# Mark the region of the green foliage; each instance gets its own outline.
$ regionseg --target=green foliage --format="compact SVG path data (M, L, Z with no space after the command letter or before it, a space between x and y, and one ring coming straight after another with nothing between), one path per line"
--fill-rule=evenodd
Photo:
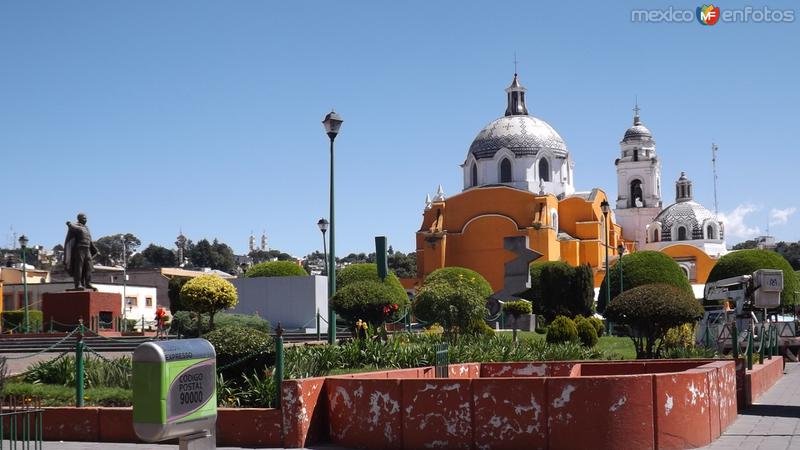
M436 322L442 325L449 336L460 333L469 334L478 331L475 327L476 322L483 320L487 313L485 305L485 298L479 293L480 289L475 287L476 283L467 279L461 281L451 282L445 279L433 280L427 279L419 290L414 302L414 314L423 321L431 323Z
M193 338L198 337L202 334L210 331L209 320L208 316L207 316L190 311L179 311L172 316L172 320L170 323L170 334L179 335L182 337ZM200 317L200 327L198 331L198 317Z
M2 392L3 397L41 398L42 406L74 406L75 398L75 388L70 386L13 382L5 385ZM121 407L132 405L132 390L115 387L101 387L99 388L87 388L84 392L85 406Z
M131 389L131 372L132 362L130 357L124 356L108 361L95 357L86 356L84 360L84 379L86 388L107 387L114 387L126 389ZM55 360L39 361L34 363L22 374L22 378L25 382L37 384L52 384L68 386L75 386L76 365L74 356L65 356Z
M128 268L137 268L141 267L150 268L175 267L178 265L177 256L173 250L151 243L150 245L141 252L132 256L128 262Z
M10 310L8 311L2 311L1 315L3 322L2 330L7 331L15 327L15 332L21 332L25 327L24 310ZM42 330L43 320L43 316L42 311L38 310L28 309L28 324L31 331L37 331Z
M595 327L589 320L579 315L575 322L578 337L582 345L589 347L594 347L597 343L599 338Z
M477 272L463 267L446 267L435 270L425 278L425 283L429 283L442 282L452 284L464 284L469 286L477 292L481 297L485 299L492 295L493 291L492 287L484 277Z
M630 327L638 358L652 358L659 355L664 336L670 328L693 322L702 317L704 310L700 303L693 296L690 292L676 286L664 284L649 284L627 290L614 299L606 310L605 315L610 320Z
M561 315L571 317L578 315L587 315L591 313L594 296L594 286L592 268L587 265L576 267L559 261L532 264L530 268L531 276L531 288L519 295L524 298L532 301L533 312L543 317L548 321L552 321L556 316Z
M517 301L513 301L505 302L502 307L504 313L507 315L513 316L514 318L518 318L524 315L531 314L532 310L531 303L522 299Z
M190 243L187 254L192 266L199 268L207 267L212 269L219 270L233 275L237 270L237 268L233 251L228 245L221 243L215 238L211 243L206 238L194 244Z
M332 300L333 307L341 316L351 322L355 322L359 319L373 325L379 325L402 314L408 303L408 298L405 293L401 296L397 290L387 282L373 281L358 281L347 285L343 288L337 291Z
M181 287L180 298L182 306L190 310L200 313L205 313L209 314L210 327L213 329L214 325L213 321L215 313L221 310L234 307L238 302L238 295L235 287L228 281L216 275L205 275L191 279Z
M130 259L132 255L141 244L141 241L134 235L129 232L124 234L118 234L100 237L94 244L98 252L94 257L94 263L108 266L123 265L125 258ZM128 251L123 257L124 250Z
M217 354L217 366L221 367L234 364L229 368L221 372L227 376L256 371L262 371L274 360L274 343L272 338L266 333L254 329L235 326L220 328L205 334L203 337L213 345ZM236 364L237 360L242 362Z
M245 277L251 278L256 277L268 277L291 276L307 276L308 274L303 267L291 261L269 261L256 264L249 268L245 274Z
M546 337L546 342L552 344L557 344L569 342L578 342L578 333L576 325L574 321L568 317L562 316L557 316L549 325Z
M254 329L268 334L271 330L269 321L256 314L245 314L225 313L223 312L218 314L215 319L215 323L218 328L224 328L233 326Z
M341 270L337 271L336 278L337 289L341 289L352 283L363 281L381 281L378 275L377 265L373 263L366 263L364 264L351 264ZM396 275L390 271L387 277L383 282L388 283L397 293L397 298L401 294L407 296L405 290Z
M598 336L598 337L603 335L605 331L605 326L602 320L597 317L593 316L592 316L587 319L592 324L595 329Z
M269 371L255 371L248 373L242 373L240 377L233 380L225 379L221 373L218 377L217 384L217 396L218 406L225 407L245 408L249 407L268 408L276 407L275 400L275 393L277 388L277 384Z
M610 279L611 287L611 300L619 294L620 281L619 277L620 268L617 264L622 264L623 287L626 291L639 286L656 283L671 285L692 294L691 286L685 274L674 260L665 254L657 251L638 251L633 253L624 255L621 260L611 266L601 286L598 298L597 308L598 312L603 313L608 305L607 290L606 286Z
M695 335L696 323L686 323L669 329L665 334L662 345L664 349L681 348L686 348L695 346Z
M180 311L186 309L182 306L180 298L180 292L183 286L191 278L185 277L171 277L168 283L168 287L169 309L173 315Z
M769 250L749 249L728 253L720 258L710 272L707 282L712 282L731 277L749 274L759 269L778 269L784 272L784 287L781 297L781 305L792 305L800 303L800 298L796 298L794 293L800 290L800 285L792 267L786 259L777 253Z

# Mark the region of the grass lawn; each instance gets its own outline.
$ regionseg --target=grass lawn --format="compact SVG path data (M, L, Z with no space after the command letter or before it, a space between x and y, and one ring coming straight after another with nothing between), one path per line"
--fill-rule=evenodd
M601 336L598 341L597 348L609 354L612 359L636 359L635 349L632 341L629 337L607 336ZM532 332L525 332L520 331L517 336L521 339L545 340L545 335Z

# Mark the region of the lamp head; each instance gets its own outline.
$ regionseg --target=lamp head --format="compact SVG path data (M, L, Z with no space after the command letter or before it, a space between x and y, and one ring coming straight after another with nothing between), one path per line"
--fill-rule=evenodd
M327 231L329 226L329 222L326 219L322 218L318 221L317 225L323 234Z
M607 200L604 199L601 203L600 206L602 211L604 215L607 215L610 211L610 206Z
M29 241L27 237L25 235L21 235L18 240L20 245L22 249L25 249L26 248Z
M343 119L333 110L327 114L322 122L324 126L326 133L332 141L338 135Z

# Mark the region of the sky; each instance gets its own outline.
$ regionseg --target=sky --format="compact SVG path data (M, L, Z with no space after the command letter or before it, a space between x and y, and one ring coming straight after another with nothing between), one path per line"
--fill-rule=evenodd
M267 233L270 246L302 257L322 247L317 221L328 216L328 140L320 122L332 107L345 119L336 142L336 254L373 251L375 235L385 235L396 250L414 251L426 194L433 194L440 183L448 196L462 190L461 164L476 133L505 112L505 89L513 76L515 54L530 113L550 123L564 139L575 161L576 189L602 188L616 197L615 160L637 96L643 121L653 133L662 162L664 205L674 201L672 184L683 170L694 182L695 198L713 211L711 141L718 143L718 198L729 245L767 232L787 242L800 240L797 187L800 86L800 17L790 23L633 23L632 9L695 10L699 2L569 2L369 1L326 2L310 1L23 1L0 2L0 149L4 178L0 220L0 245L11 245L13 233L28 235L31 245L51 246L63 242L66 221L85 211L94 237L131 231L144 242L172 247L179 230L193 240L217 238L244 254L250 234ZM794 2L727 1L721 8L794 9Z

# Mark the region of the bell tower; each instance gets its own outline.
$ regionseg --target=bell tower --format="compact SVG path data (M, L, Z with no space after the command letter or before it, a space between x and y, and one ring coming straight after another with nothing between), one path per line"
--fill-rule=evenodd
M656 144L650 131L642 122L639 113L638 101L634 108L633 125L627 129L620 144L621 156L615 161L618 184L618 191L615 210L617 221L623 228L623 237L627 240L635 240L640 248L646 243L646 228L662 209L661 178L661 163L656 151Z

